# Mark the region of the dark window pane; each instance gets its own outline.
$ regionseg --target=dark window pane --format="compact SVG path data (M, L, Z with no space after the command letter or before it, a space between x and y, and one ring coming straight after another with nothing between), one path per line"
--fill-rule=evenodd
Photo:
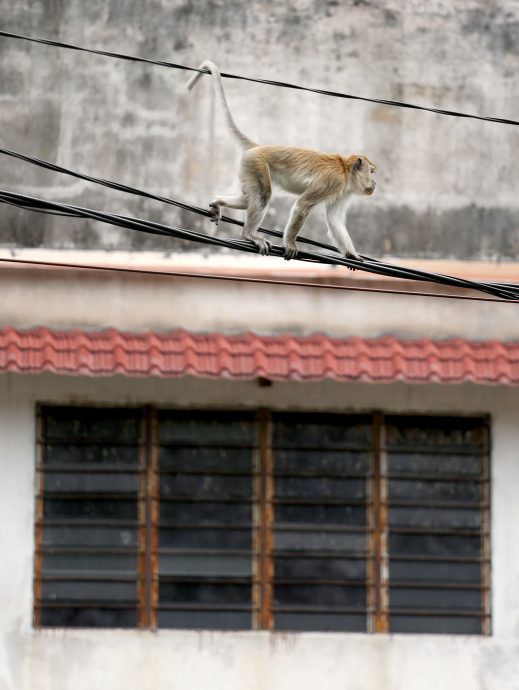
M161 551L159 561L159 569L160 575L197 576L206 577L209 572L213 577L230 576L252 576L252 554L226 554L222 552L214 554L202 553L188 553L184 552L174 553L168 553Z
M285 449L276 449L276 474L288 473L303 474L307 473L318 474L322 476L334 475L362 474L368 472L369 462L369 454L363 451L333 450L307 449L303 448ZM298 439L293 445L298 444Z
M222 550L247 549L251 547L252 537L251 528L241 529L234 529L230 528L217 530L205 529L189 529L185 528L171 529L160 529L159 534L159 540L161 548L170 547L193 547L195 544L197 549L215 549Z
M252 614L247 611L230 611L226 610L218 611L201 611L165 610L159 609L158 616L158 627L174 629L191 629L246 630L252 628Z
M160 524L178 523L183 524L198 524L203 525L208 523L238 524L251 523L252 517L252 501L245 503L234 501L226 504L223 500L219 502L198 502L194 496L190 502L181 499L177 501L160 501Z
M389 448L407 448L414 449L418 447L434 447L436 452L448 452L452 449L461 448L465 451L476 450L484 445L486 437L483 431L481 418L462 418L425 416L421 417L395 416L386 416L386 443Z
M421 616L391 615L389 621L389 630L393 633L421 633L444 634L481 634L482 630L482 623L480 617L457 617L445 615L439 616Z
M367 626L367 619L364 613L360 615L350 614L336 614L314 613L307 612L303 613L284 613L276 612L276 630L283 631L310 631L333 632L366 632Z
M96 525L81 526L68 525L64 526L45 526L42 531L42 546L103 546L126 547L136 546L137 542L137 529L128 527L111 527Z
M429 451L423 452L417 452L409 451L405 453L401 453L396 450L391 450L391 459L390 474L399 474L439 476L451 475L473 477L479 476L481 471L481 458L477 455L471 455L467 454L457 455L453 452L443 455Z
M434 534L399 534L394 532L390 534L389 543L389 550L391 555L416 554L439 557L453 556L479 557L480 553L480 536L465 536Z
M366 559L350 559L337 557L329 558L302 558L295 556L287 557L279 557L275 558L274 572L277 579L315 579L316 581L323 580L358 580L362 583L366 577Z
M72 465L101 465L107 467L137 468L139 460L138 448L134 446L121 446L105 444L90 445L86 444L74 446L64 440L62 445L57 445L50 443L46 444L44 452L44 468L51 468L56 466L65 467Z
M364 586L359 586L304 584L281 584L275 583L274 592L274 606L297 605L307 606L311 601L311 607L331 608L336 607L357 608L364 609L366 605L366 594Z
M366 534L362 532L344 533L333 531L312 532L289 530L291 531L284 531L280 528L276 528L274 536L274 547L275 551L285 551L290 550L307 552L314 551L328 551L353 552L361 551L365 548L366 540Z
M228 473L248 473L250 469L250 452L244 452L244 447L199 447L161 446L160 451L160 462L161 470L165 472L171 468L180 473L198 472L217 473L223 472Z
M441 501L478 503L481 498L480 484L476 482L464 481L466 482L453 482L409 480L389 480L388 485L389 500L396 500L400 499L418 501L422 500L433 501Z
M62 602L90 601L97 602L132 602L135 607L137 595L136 583L129 581L75 580L46 581L42 582L42 601L55 603Z
M315 525L322 524L337 524L345 526L364 526L366 521L366 505L360 505L330 504L285 504L280 501L274 505L275 519L275 523L306 523L310 522Z
M52 473L48 472L44 479L44 491L55 493L67 493L71 492L76 493L107 493L130 493L135 495L138 490L139 479L137 474L125 473L103 473L95 474L94 472L88 473Z
M239 584L222 582L214 583L208 583L201 580L197 582L183 582L161 581L159 589L159 597L161 604L180 603L208 604L221 604L222 608L236 604L243 604L245 608L251 604L251 584Z
M273 418L275 422L273 432L273 445L277 448L324 448L328 449L343 448L350 446L358 446L371 447L371 417L336 415L321 415L297 413L284 415L276 414Z
M231 446L252 446L255 440L253 422L253 416L234 412L225 413L217 412L164 412L159 414L159 443L172 443L180 445L210 446L214 445L222 447Z
M125 553L98 552L94 551L83 553L71 548L60 552L50 552L44 551L42 555L42 574L72 574L99 573L105 571L112 573L136 573L137 557L135 550L131 550Z
M43 608L41 612L41 625L51 627L91 627L114 628L132 628L137 626L137 614L136 609L124 609L105 607L104 606L84 608L68 607L63 606L56 608Z
M234 476L230 475L220 476L210 474L196 475L179 474L175 475L167 474L161 476L160 489L161 497L192 497L208 499L243 498L252 496L252 480L249 472L249 476Z
M115 497L107 498L96 498L82 499L70 497L56 499L50 499L44 498L43 505L44 518L66 518L71 520L85 518L103 520L113 519L132 520L137 520L137 502L136 498L131 500L121 500Z
M46 441L57 440L67 441L76 440L95 441L137 443L139 435L140 412L126 409L96 408L75 407L53 408L46 407L42 410L44 417L44 430Z
M409 527L438 528L445 527L453 529L455 528L464 529L479 529L481 525L481 510L479 507L475 508L454 508L416 507L394 506L389 509L389 524L393 527Z
M365 479L343 479L323 477L312 477L308 478L290 477L277 477L275 486L276 498L311 498L317 496L323 499L324 504L327 497L332 498L342 498L346 503L348 499L364 500L366 496L366 483Z
M445 584L452 583L456 583L479 584L481 580L481 564L478 562L472 563L456 562L406 561L390 560L389 569L390 582L416 582L439 583Z
M427 609L441 609L453 611L468 610L479 612L481 608L481 592L477 589L466 590L460 589L450 589L444 588L440 589L420 588L403 588L392 586L390 594L390 608L405 609Z

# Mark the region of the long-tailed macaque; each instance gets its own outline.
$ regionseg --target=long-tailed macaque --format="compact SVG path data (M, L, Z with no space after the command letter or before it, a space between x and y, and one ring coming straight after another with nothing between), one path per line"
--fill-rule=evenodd
M243 150L240 171L242 194L215 197L210 204L213 222L219 223L222 207L247 210L247 215L241 237L253 242L263 256L269 253L270 245L267 240L258 235L257 231L266 215L272 192L272 182L279 184L284 190L299 195L292 208L283 236L285 259L290 260L297 254L296 238L311 209L319 203L325 203L327 227L332 240L345 257L361 260L354 247L345 223L346 211L349 199L353 194L372 195L376 185L373 175L376 166L364 155L340 156L297 147L273 145L258 145L243 134L236 124L229 108L219 70L212 61L204 61L198 69L208 69L214 78L216 90L223 108L227 125L231 133ZM188 90L192 89L202 75L199 71L187 83Z

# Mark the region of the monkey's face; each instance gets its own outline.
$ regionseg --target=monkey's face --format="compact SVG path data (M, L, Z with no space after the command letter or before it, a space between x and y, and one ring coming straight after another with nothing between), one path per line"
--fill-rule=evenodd
M353 191L362 195L371 195L374 193L376 186L376 182L374 178L374 173L376 172L376 168L372 162L365 156L353 156L353 161L351 166L352 176L352 183Z

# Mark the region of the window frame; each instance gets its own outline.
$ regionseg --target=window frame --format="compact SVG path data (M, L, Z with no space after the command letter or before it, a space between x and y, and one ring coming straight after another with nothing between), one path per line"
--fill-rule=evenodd
M346 410L342 411L306 410L298 412L264 408L194 407L142 405L38 403L36 407L36 475L33 626L37 629L51 627L41 625L42 574L43 492L45 439L43 433L43 418L46 408L85 408L126 410L140 413L139 448L139 477L137 497L137 625L129 629L156 630L159 607L159 534L160 480L159 453L160 445L158 425L161 412L213 412L221 414L248 413L253 421L255 438L252 453L253 512L252 577L252 630L274 630L274 487L273 419L276 415L293 414L315 415L318 419L328 415L336 417L346 416L371 417L370 469L367 476L366 519L366 613L368 633L389 633L389 515L387 451L385 439L386 417L413 418L477 419L483 432L480 473L481 491L480 563L481 571L481 635L492 635L491 605L490 512L491 480L490 468L491 448L491 424L489 414L410 413L375 410Z

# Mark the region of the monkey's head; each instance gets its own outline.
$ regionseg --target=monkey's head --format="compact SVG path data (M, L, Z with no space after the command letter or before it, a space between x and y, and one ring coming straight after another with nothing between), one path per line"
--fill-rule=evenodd
M373 176L376 171L376 167L366 156L358 155L353 155L348 158L348 165L350 173L351 185L352 192L362 195L372 195L376 187L376 182Z

